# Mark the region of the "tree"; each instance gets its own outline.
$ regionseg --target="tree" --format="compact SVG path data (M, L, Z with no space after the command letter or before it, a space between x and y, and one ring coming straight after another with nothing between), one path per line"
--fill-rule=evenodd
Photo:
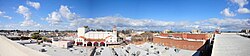
M168 33L175 33L173 31L169 31Z
M41 38L39 33L34 33L30 35L33 36L30 38L35 39L36 39L36 40L38 43L39 44L41 43L37 41L43 39Z
M47 41L47 37L42 37L42 41Z
M39 39L40 38L40 34L38 33L34 33L30 35L33 37L30 38L35 39Z
M60 31L56 29L55 32L59 32Z

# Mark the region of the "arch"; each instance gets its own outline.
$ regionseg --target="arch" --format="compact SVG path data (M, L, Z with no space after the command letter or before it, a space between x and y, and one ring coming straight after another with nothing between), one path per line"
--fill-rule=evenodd
M105 43L104 42L100 42L100 46L105 46Z
M80 42L76 42L77 45L82 45L84 43Z
M87 42L87 46L92 46L92 43L91 42Z
M99 45L98 42L94 42L94 46L98 46Z

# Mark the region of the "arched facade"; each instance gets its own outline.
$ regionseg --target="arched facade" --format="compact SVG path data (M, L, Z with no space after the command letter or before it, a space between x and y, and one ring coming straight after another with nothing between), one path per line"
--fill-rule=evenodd
M78 37L82 39L83 40L78 42L82 42L84 46L107 46L107 44L117 44L118 43L117 38L117 30L115 25L113 28L113 31L90 31L88 27L84 27L78 28L78 33L77 31ZM75 40L76 42L79 40Z
M84 41L84 39L78 39L75 44L75 45L80 46L107 46L106 42L104 41Z
M100 46L105 46L105 43L104 42L100 42Z
M92 46L92 42L87 42L87 46Z

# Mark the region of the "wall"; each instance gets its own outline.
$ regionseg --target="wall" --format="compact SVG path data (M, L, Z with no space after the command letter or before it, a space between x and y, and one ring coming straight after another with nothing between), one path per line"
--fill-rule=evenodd
M193 34L179 33L171 33L169 34L160 34L160 36L169 37L167 36L172 35L174 37L178 37L190 39L202 40L206 40L210 38L211 34Z
M176 40L168 38L166 38L154 37L153 39L153 43L161 44L169 47L173 47L187 50L198 50L202 45L203 47L203 41L194 41L180 40Z

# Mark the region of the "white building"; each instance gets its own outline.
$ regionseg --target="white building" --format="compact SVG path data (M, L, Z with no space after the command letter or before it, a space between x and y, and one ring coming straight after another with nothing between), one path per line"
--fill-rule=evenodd
M197 30L195 29L190 32L193 34L200 34L201 32L201 30Z
M113 27L113 31L112 32L102 31L89 31L89 29L86 25L85 27L79 28L78 27L78 31L77 35L78 33L78 38L75 39L75 41L77 45L92 46L106 46L106 44L115 44L119 43L117 41L117 31L116 26Z
M68 48L70 41L54 41L53 40L52 45L55 46L63 48Z
M172 31L167 29L162 32L163 33L168 33Z

